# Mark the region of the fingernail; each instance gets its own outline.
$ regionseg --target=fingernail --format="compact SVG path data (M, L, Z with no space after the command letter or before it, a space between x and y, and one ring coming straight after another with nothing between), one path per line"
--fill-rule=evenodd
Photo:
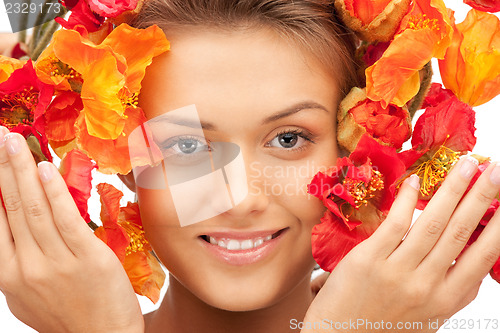
M43 182L46 182L53 178L54 173L54 170L52 166L50 164L52 163L45 161L43 161L38 163L38 170L40 178Z
M493 184L500 185L500 164L497 163L490 175L490 179Z
M8 133L10 132L3 126L0 126L0 147L3 147L4 143L4 136Z
M420 191L420 177L415 174L413 174L407 179L407 183L415 189L415 190Z
M466 156L463 160L460 170L462 175L465 179L470 179L476 172L479 164L478 160L470 156Z
M12 133L9 133L4 136L4 142L6 146L7 150L10 155L13 155L18 153L20 149L20 143L18 138L16 134Z

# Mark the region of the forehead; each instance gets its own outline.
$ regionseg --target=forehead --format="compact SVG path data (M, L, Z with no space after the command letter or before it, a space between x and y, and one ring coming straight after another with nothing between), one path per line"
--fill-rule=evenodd
M190 33L179 33L169 36L172 45L170 51L154 59L152 65L148 67L139 99L139 103L149 119L187 105L195 104L200 114L208 112L226 116L251 112L255 116L260 116L259 112L269 113L303 101L315 101L333 109L336 107L338 90L335 80L326 69L292 43L269 30L245 30L229 32L209 31Z

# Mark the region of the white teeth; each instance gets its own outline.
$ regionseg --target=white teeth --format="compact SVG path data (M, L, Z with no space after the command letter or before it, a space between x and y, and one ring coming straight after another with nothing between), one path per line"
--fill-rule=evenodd
M246 250L259 247L264 243L272 239L272 235L269 235L265 237L260 237L253 239L239 240L223 238L224 239L218 239L214 237L208 235L208 241L212 244L223 248L231 251Z
M251 239L247 239L249 240L245 240L241 242L241 249L244 250L249 249L254 247L254 245Z
M257 239L254 243L254 247L257 247L263 244L264 240L261 238Z
M241 249L241 245L239 241L235 240L229 240L228 244L227 245L227 249L230 250L239 250Z

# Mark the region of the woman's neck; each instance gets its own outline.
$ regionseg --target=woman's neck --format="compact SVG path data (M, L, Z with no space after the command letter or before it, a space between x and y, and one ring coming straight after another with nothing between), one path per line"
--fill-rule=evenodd
M308 308L314 297L310 285L310 280L306 278L290 293L277 303L267 308L245 312L233 312L215 308L201 301L174 278L170 276L169 286L161 305L158 310L145 316L147 333L166 332L177 332L181 333L202 332L208 333L235 332L244 333L275 332L291 332L291 320L302 321Z

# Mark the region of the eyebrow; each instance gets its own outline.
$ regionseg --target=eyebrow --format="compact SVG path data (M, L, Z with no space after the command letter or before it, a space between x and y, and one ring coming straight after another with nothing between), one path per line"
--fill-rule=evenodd
M186 127L197 129L199 129L201 124L201 128L205 130L214 131L216 130L216 126L211 123L206 122L202 121L192 120L174 117L169 117L167 121L165 118L159 117L148 121L148 123L168 123Z
M262 125L288 117L299 112L303 110L316 109L322 110L329 113L328 109L322 105L318 103L310 101L306 101L304 102L300 102L289 107L281 111L279 111L272 115L266 118L262 121Z
M264 119L261 124L264 125L293 115L301 111L306 110L322 110L329 113L328 109L322 105L318 103L310 101L306 101L304 102L300 102L275 113L272 115ZM200 128L200 124L202 129L212 131L216 131L217 127L213 124L208 122L192 120L174 117L169 117L168 122L162 117L148 121L150 123L159 123L166 122L177 125L192 128Z

